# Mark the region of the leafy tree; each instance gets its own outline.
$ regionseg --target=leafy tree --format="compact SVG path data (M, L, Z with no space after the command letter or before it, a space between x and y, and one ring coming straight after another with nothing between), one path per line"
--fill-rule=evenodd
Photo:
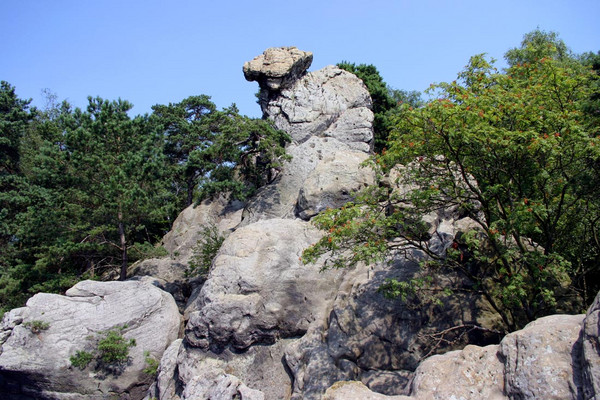
M462 284L451 289L480 292L503 319L506 329L513 330L542 315L556 311L578 311L582 305L579 300L590 301L589 295L600 288L589 278L597 274L600 263L599 223L600 219L600 138L588 130L588 118L581 106L592 94L590 71L578 63L566 62L560 57L529 57L535 50L526 39L518 56L512 51L507 54L511 65L503 74L482 56L474 56L455 82L432 85L429 91L435 98L419 109L405 105L384 154L375 157L372 164L380 177L379 184L369 188L353 202L338 210L330 210L315 218L316 225L330 232L303 255L308 262L326 253L334 256L333 265L339 267L374 261L409 253L410 248L420 249L427 256L421 264L424 279L407 282L388 281L384 287L391 294L407 296L425 293L431 279L443 271L454 271L463 277ZM453 205L477 224L477 228L455 239L454 244L442 254L429 247L430 234L422 216ZM391 187L384 178L393 168L402 172ZM392 190L397 183L405 190Z
M559 37L557 33L553 32L547 32L537 29L529 33L525 34L520 47L511 49L505 53L505 58L510 66L514 66L520 64L535 62L545 58L550 58L562 62L574 62L573 55L566 45Z

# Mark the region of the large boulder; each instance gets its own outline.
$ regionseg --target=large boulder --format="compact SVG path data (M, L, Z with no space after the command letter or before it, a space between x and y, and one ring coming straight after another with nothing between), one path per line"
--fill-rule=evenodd
M339 272L320 273L314 265L304 265L300 259L303 250L320 238L320 233L306 222L299 220L269 219L240 228L227 238L214 261L210 274L196 301L188 306L198 311L188 311L190 316L186 329L186 341L193 346L204 348L231 346L240 350L259 343L272 343L279 338L298 336L305 333L309 324L321 316L337 291Z
M5 337L0 356L0 373L3 385L0 389L5 397L23 395L35 398L70 399L75 398L108 399L116 396L123 399L139 399L143 398L150 382L143 370L147 368L146 357L160 359L164 351L177 337L181 327L181 317L171 295L149 284L137 281L121 282L107 282L83 281L68 290L65 296L53 294L40 293L29 299L26 306L6 313L1 327ZM97 338L111 329L118 329L127 340L134 338L136 345L129 350L129 361L118 371L108 371L100 366L81 370L72 366L70 360L79 350L92 352ZM47 329L37 330L33 328L36 320L47 324Z

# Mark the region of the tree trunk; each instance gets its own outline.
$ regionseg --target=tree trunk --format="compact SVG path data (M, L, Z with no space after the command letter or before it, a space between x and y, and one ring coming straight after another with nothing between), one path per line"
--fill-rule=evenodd
M121 210L118 214L119 226L120 244L122 252L121 266L120 271L120 275L119 280L124 281L127 277L127 272L128 260L126 240L124 226L122 219L123 218Z

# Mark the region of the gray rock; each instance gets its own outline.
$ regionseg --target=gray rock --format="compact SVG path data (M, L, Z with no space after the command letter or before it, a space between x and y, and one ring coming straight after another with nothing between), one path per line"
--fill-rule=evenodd
M255 343L273 343L276 339L300 335L307 331L308 325L321 315L335 294L340 273L334 270L323 274L313 265L303 265L300 259L303 250L319 238L321 234L307 223L300 220L271 219L252 224L238 229L226 239L213 263L213 267L196 303L188 306L193 308L186 329L186 341L192 345L206 349L214 345L220 347L230 345L238 349L244 349Z
M290 394L291 379L286 370L282 359L285 347L294 339L282 339L271 345L252 346L243 352L236 352L229 349L216 353L184 345L180 350L178 358L178 367L175 379L184 388L198 376L211 369L216 373L224 372L237 378L250 388L260 390L264 395L265 399L272 400L288 399Z
M279 177L271 184L261 189L254 198L250 200L244 212L241 226L263 220L274 218L295 218L298 211L297 206L300 192L304 186L307 179L315 169L320 168L325 159L329 159L339 152L353 154L357 153L337 139L317 137L313 136L301 144L290 144L286 151L293 157L291 161L285 164ZM364 157L356 154L356 158ZM355 172L359 172L357 167Z
M235 201L230 201L227 196L220 196L214 199L206 200L196 206L190 206L181 212L173 224L172 229L163 237L162 244L169 253L171 259L180 264L187 265L192 254L192 250L201 236L202 228L215 226L221 234L226 235L232 232L241 221L242 211L245 205L243 202ZM155 271L152 271L152 276L158 276L168 281L172 281L181 277L179 272L167 276L155 275ZM139 275L142 271L134 270L133 272Z
M244 76L249 81L257 81L261 88L271 91L277 91L288 86L294 82L305 73L312 63L313 57L313 53L300 50L295 47L281 47L277 48L270 48L266 50L260 55L245 63L243 67Z
M584 399L600 398L600 306L600 291L588 311L583 323L582 336L582 364Z
M183 389L181 383L178 379L178 369L177 358L181 348L183 340L181 339L177 339L165 350L160 361L156 379L152 386L150 387L148 395L145 400L155 399L162 400L180 400L180 395Z
M229 201L227 196L222 195L214 199L206 200L196 206L189 206L180 213L174 222L172 229L163 237L162 244L169 254L165 257L142 260L129 267L128 276L137 279L141 277L152 277L154 285L171 294L178 305L179 310L183 313L188 300L195 290L201 286L204 281L204 277L190 274L189 267L189 262L195 248L205 229L215 227L222 236L227 236L238 226L241 221L244 203L237 201Z
M504 400L509 399L503 394L504 386L504 365L497 356L498 346L494 345L483 347L468 345L462 350L453 351L440 355L433 356L425 360L416 370L412 384L411 398L420 399L442 400L451 399L469 399Z
M579 337L583 315L554 315L539 319L529 324L523 329L507 335L500 344L483 347L467 346L462 350L430 357L420 364L416 371L412 382L410 396L385 396L373 393L364 386L357 383L348 384L339 382L328 389L323 399L347 399L362 398L367 399L438 400L453 399L472 400L489 399L494 400L517 399L593 399L588 394L584 395L579 384L581 347Z
M323 400L410 400L411 398L403 395L397 396L389 396L373 392L366 386L363 383L355 381L340 381L328 388L323 397Z
M355 149L366 152L371 151L373 135L372 128L373 115L371 111L372 102L368 91L361 80L353 74L333 66L328 66L318 71L308 73L288 87L275 94L270 94L269 99L261 104L264 115L274 121L276 127L290 134L295 142L301 143L313 136L326 136L335 138Z
M212 399L219 400L232 400L236 399L245 400L264 400L264 394L258 390L250 389L245 385L236 377L225 372L212 369L202 371L201 375L196 376L187 384L182 396L182 400Z
M23 322L10 329L10 335L3 344L0 356L0 374L4 379L4 387L0 391L27 394L36 398L48 398L65 399L81 396L102 399L118 396L122 398L142 399L149 385L143 370L146 366L145 355L146 350L153 358L159 358L170 343L177 338L181 324L181 318L172 296L156 287L140 282L105 282L83 281L68 290L65 296L41 293L30 298L26 307L8 312L4 319L3 328L9 327L21 317ZM130 360L120 374L107 374L102 370L96 370L90 367L83 371L71 366L69 358L79 350L90 351L98 334L113 328L125 326L123 337L135 340L137 344L129 350ZM33 321L42 321L48 323L48 328L35 333L25 325Z
M297 211L300 218L307 220L328 208L337 208L352 200L355 192L375 182L375 172L369 167L360 166L368 157L365 153L354 151L338 151L323 158L307 177L299 194L297 206Z
M523 329L507 335L500 344L499 352L504 359L505 369L505 392L509 398L528 399L577 399L581 390L579 356L581 350L579 336L584 315L554 315L539 319L529 324Z
M293 399L320 399L325 390L338 380L362 380L384 394L395 395L406 394L405 386L411 374L417 367L421 358L429 351L430 340L427 335L435 333L447 328L467 323L487 324L494 321L489 315L485 305L479 297L456 294L446 300L443 307L433 305L413 304L384 298L378 289L387 278L405 280L413 277L417 270L416 263L398 259L395 265L362 266L346 272L326 321L314 323L305 335L286 349L286 360L294 377ZM383 380L371 380L373 371L387 371L397 374L397 380L389 380L387 386ZM445 350L441 346L438 351Z

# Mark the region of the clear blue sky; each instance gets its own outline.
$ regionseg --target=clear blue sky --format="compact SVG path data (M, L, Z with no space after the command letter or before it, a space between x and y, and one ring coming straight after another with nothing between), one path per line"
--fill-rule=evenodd
M33 99L33 105L43 106L41 90L47 88L76 106L86 107L88 95L112 99L122 98L134 103L133 114L150 113L152 105L179 101L191 95L209 94L220 109L235 102L243 114L260 117L260 110L255 101L256 83L245 82L241 66L268 47L292 45L314 53L312 71L344 60L359 63L375 64L390 87L409 90L424 90L430 83L453 80L472 55L484 52L500 60L506 50L519 45L523 35L537 27L549 31L556 31L575 53L600 50L600 0L521 0L499 1L473 0L370 0L239 1L145 0L1 0L0 5L0 78L15 86L20 97Z

